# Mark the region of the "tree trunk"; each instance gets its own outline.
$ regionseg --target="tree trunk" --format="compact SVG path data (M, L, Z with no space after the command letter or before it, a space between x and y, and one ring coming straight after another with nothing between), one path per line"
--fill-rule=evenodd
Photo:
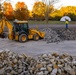
M48 25L48 14L49 14L47 10L46 9L45 16L45 20Z

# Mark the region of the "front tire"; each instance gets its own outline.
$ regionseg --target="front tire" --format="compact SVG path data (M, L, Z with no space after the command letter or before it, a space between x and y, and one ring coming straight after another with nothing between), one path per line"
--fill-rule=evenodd
M23 43L27 41L28 39L27 35L25 34L21 34L19 37L19 42Z
M33 38L34 38L35 41L38 41L39 39L39 35L37 34L35 34Z

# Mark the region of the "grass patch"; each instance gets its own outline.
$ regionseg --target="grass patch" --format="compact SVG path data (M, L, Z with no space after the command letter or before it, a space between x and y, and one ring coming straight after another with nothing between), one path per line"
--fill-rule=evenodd
M35 25L33 24L39 25L44 24L42 25L46 24L45 25L47 24L46 21L29 21L27 22L31 25ZM53 25L55 24L60 25L58 24L62 25L66 23L65 22L57 21L48 21L48 25ZM70 22L68 23L70 24L76 24L76 21L72 21ZM14 24L12 23L14 22L10 21L11 24Z
M29 24L47 24L45 21L28 21ZM48 21L48 24L51 24L51 25L56 24L65 24L65 22L57 21ZM72 21L70 22L68 23L70 24L76 24L76 21Z

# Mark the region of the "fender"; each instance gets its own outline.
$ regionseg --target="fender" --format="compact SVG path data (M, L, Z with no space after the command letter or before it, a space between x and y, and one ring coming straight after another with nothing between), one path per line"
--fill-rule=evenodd
M35 35L33 34L38 34L40 38L44 38L45 34L44 32L41 32L37 30L33 29L29 29L29 34Z

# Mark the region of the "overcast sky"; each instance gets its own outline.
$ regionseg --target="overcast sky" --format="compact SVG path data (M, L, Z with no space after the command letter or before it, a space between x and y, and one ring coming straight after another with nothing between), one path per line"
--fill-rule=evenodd
M57 7L57 8L61 6L69 6L67 5L72 6L76 6L76 0L60 0L56 5L55 3L55 7ZM38 1L36 0L11 0L12 5L15 5L18 1L22 2L26 2L25 3L28 7L29 10L31 10L35 1Z

